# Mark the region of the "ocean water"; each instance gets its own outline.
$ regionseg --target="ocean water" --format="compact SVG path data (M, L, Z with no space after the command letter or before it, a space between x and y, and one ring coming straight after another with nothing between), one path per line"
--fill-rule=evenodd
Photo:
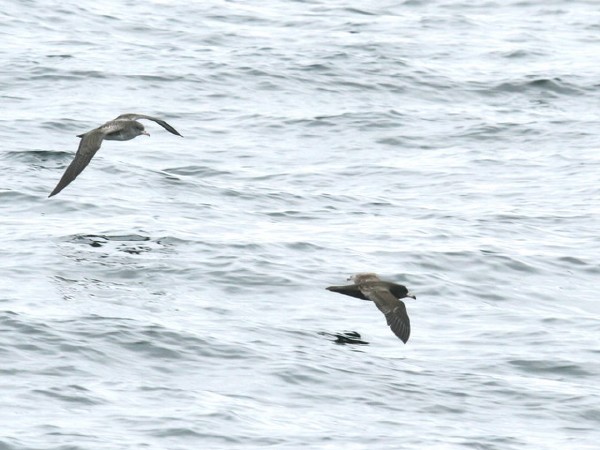
M600 440L600 308L596 290L600 274L600 80L600 9L595 1L385 1L373 3L342 1L78 1L0 1L0 164L3 176L0 185L0 450L308 448L329 449L596 449ZM106 141L87 169L57 197L47 198L76 151L79 135L127 111L163 117L185 137L173 136L153 122L144 122L151 135L126 142ZM408 286L418 297L405 301L413 327L406 346L394 336L375 305L324 290L363 270Z

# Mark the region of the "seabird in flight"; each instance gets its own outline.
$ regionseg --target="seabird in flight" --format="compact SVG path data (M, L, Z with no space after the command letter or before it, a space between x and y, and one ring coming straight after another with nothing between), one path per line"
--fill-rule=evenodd
M410 333L410 322L405 305L400 299L407 297L416 298L405 286L385 281L380 280L376 274L372 273L358 273L349 278L355 284L342 286L332 286L325 288L328 290L351 296L360 299L373 301L381 312L385 315L387 322L394 334L405 343L408 341Z
M50 193L49 197L56 195L72 182L85 168L99 149L103 140L114 140L123 141L130 140L140 135L144 135L151 136L137 119L145 119L153 121L160 125L171 133L180 136L182 135L165 121L151 116L141 114L130 113L123 114L97 128L77 136L81 138L77 152L74 159L67 168L54 190Z

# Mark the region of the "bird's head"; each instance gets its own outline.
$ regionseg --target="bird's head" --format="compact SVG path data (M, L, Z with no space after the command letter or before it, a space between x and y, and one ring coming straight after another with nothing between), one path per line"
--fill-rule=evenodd
M137 133L137 135L143 135L150 136L150 135L145 129L143 125L143 124L140 123L136 121L134 126Z
M408 297L416 300L416 295L410 292L406 286L395 284L391 286L390 291L396 298L400 299Z

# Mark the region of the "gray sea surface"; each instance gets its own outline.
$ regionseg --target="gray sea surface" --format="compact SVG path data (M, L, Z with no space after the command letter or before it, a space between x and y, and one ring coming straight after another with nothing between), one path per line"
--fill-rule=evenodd
M417 0L366 2L333 0L281 1L104 0L100 1L0 0L0 385L0 450L227 449L440 449L513 450L597 449L600 441L600 65L600 5L595 1L483 1ZM185 137L174 136L153 122L144 122L151 135L124 142L106 141L85 172L56 197L47 198L76 152L80 134L129 111L164 118ZM408 286L418 299L405 299L413 331L406 346L394 336L374 304L324 290L363 270Z

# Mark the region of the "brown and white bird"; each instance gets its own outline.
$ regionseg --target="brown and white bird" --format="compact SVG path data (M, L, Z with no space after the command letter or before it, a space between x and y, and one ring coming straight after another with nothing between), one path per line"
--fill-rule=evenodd
M410 334L410 322L405 305L400 299L408 297L416 299L416 296L409 292L405 286L381 280L375 273L358 273L349 278L355 284L342 286L332 286L325 288L328 290L351 296L360 299L373 301L381 312L385 315L387 322L394 334L405 343L408 341Z
M144 135L151 136L137 119L145 119L153 121L160 125L171 133L180 136L182 135L170 125L163 120L150 116L141 114L129 113L120 115L115 119L106 123L99 127L85 133L77 136L81 138L77 152L74 159L67 168L54 190L50 193L49 197L56 195L72 182L85 168L99 149L104 140L112 140L125 141L130 140L140 135Z

